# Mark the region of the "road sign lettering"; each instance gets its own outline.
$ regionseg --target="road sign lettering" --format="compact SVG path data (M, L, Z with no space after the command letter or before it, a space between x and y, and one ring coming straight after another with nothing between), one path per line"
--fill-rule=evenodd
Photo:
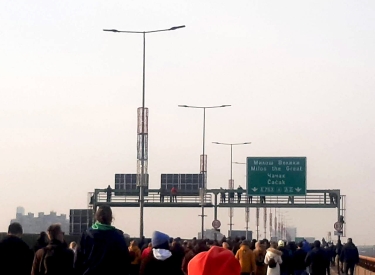
M248 195L254 195L256 194L266 196L277 196L306 195L306 157L249 157L247 160L247 189Z

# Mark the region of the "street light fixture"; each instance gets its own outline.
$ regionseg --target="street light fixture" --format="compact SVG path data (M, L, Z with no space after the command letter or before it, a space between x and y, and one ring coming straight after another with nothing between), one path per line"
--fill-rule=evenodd
M140 217L140 238L142 238L144 234L144 198L145 176L146 172L145 167L145 152L146 148L145 135L146 135L145 130L145 60L146 38L146 34L159 32L170 31L176 30L185 27L185 25L175 26L168 29L164 29L147 31L122 31L115 29L103 29L103 31L108 32L120 33L124 33L143 34L143 74L142 97L142 112L141 127L141 131L138 130L138 135L141 134L141 154L140 167L137 169L141 171L140 176L140 181L139 185L140 193L139 197Z
M230 180L229 187L230 189L234 189L233 176L233 146L247 145L251 144L251 142L233 143L211 142L214 144L219 145L231 146L230 147ZM229 226L230 226L229 232L229 236L231 236L233 223L233 209L231 208L229 208L230 213L229 218L230 216L230 222Z
M226 105L201 106L183 105L178 105L178 107L187 108L203 109L203 143L201 163L201 170L203 181L203 186L204 192L207 188L206 183L206 175L207 171L205 155L205 136L206 128L205 130L206 124L206 109L222 108L229 107L232 105L224 104ZM201 228L202 240L204 237L204 216L205 218L204 211L205 213L204 206L204 193L203 195L202 206L201 211L201 215L202 219L201 224Z

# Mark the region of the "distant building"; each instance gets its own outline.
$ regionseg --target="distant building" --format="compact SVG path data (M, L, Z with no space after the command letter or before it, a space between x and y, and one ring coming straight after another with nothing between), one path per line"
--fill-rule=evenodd
M291 241L295 242L297 235L297 228L293 227L287 227L286 230L286 239L289 243Z
M39 212L36 218L33 213L29 213L25 216L25 209L22 207L17 207L16 218L11 220L11 223L16 222L20 223L22 225L24 233L29 234L38 234L43 231L46 231L48 227L52 224L57 223L61 224L63 232L69 232L69 221L65 214L57 215L56 212L51 211L48 215L42 212Z
M215 229L207 229L204 231L204 235L203 238L201 232L198 233L198 239L207 239L214 240L215 238L215 232L216 234L216 240L220 240L225 236L219 232L214 230Z

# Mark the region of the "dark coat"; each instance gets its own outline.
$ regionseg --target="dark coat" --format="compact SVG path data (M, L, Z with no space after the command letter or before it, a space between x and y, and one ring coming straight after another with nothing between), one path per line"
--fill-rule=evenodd
M11 275L15 274L20 275L30 275L31 271L32 264L33 258L33 252L25 242L21 239L15 236L6 236L0 243L0 249L1 275Z
M307 254L306 261L306 265L310 266L310 270L312 275L326 275L327 266L329 265L329 258L323 248L315 248Z
M341 262L343 262L353 265L357 264L359 261L359 255L357 247L352 243L349 243L345 244L341 252L340 259Z
M164 260L159 260L154 257L153 252L152 250L145 259L141 263L139 275L171 275L175 275L182 274L181 266L180 266L175 262L179 260L172 256Z
M77 256L76 264L77 274L82 275L101 275L106 274L115 275L120 274L118 275L128 274L130 269L130 257L128 247L121 231L116 229L110 230L102 230L89 228L82 236Z
M307 254L303 249L299 249L297 250L296 250L293 256L292 264L293 268L294 271L299 270L297 271L305 270L307 266L305 261Z
M43 274L52 275L60 275L73 274L74 258L74 252L66 247L62 242L55 240L52 241L44 248L39 249L36 253L34 259L31 275L45 275Z
M291 273L292 269L292 259L290 251L284 247L279 247L278 250L282 252L282 257L281 255L282 260L282 264L280 264L280 273Z

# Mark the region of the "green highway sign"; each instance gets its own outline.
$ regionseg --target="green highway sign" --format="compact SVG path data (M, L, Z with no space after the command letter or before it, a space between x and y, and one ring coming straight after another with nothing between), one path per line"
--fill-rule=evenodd
M306 195L306 157L247 157L247 192L249 196L302 196Z

